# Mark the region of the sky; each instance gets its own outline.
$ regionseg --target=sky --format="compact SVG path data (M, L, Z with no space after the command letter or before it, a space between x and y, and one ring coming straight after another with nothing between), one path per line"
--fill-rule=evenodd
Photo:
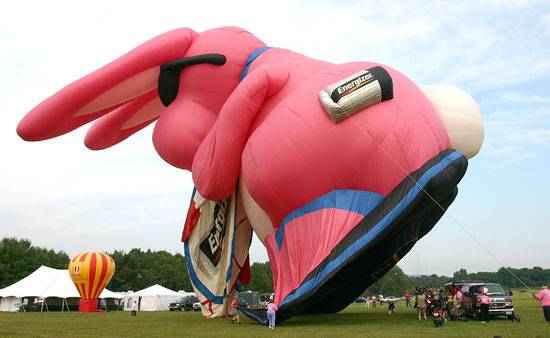
M238 26L250 31L269 46L287 48L310 57L336 63L362 60L382 63L401 71L421 87L433 84L451 84L468 92L478 103L484 120L485 140L479 154L469 161L468 171L459 185L459 194L447 213L429 234L420 240L398 265L408 274L427 274L450 275L462 268L469 272L497 271L502 265L517 268L538 266L549 269L549 231L550 85L550 5L547 1L433 1L423 7L419 1L273 1L154 1L21 1L4 3L0 15L0 106L3 120L0 124L0 237L27 238L36 246L65 251L71 257L83 251L128 251L135 248L184 253L180 238L193 186L190 173L171 167L156 154L151 141L152 127L148 127L115 147L100 151L90 151L83 144L87 126L52 140L26 143L15 132L18 123L29 110L61 88L111 61L154 36L176 28L189 27L199 32L222 26ZM250 253L252 262L268 261L264 246L255 238Z

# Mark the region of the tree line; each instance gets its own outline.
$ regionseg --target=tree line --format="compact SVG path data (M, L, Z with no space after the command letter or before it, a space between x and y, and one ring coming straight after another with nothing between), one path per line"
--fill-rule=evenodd
M117 292L130 291L137 291L155 284L159 284L174 291L184 290L189 292L193 290L189 276L185 257L179 253L173 254L166 251L144 251L135 248L127 252L116 250L112 252L104 252L113 258L116 264L115 273L108 286L109 290ZM8 286L18 281L32 273L42 265L58 269L67 269L71 258L64 252L32 246L31 240L11 238L6 237L0 241L0 289ZM245 286L246 290L252 290L262 292L272 292L273 288L271 269L269 263L252 263L251 268L251 280L249 285Z
M128 252L116 250L112 253L106 252L114 259L116 266L116 271L108 287L112 291L119 292L132 290L137 291L157 283L175 291L181 290L192 291L192 286L189 276L185 257L179 253L173 254L166 251L157 251L133 249ZM550 270L539 267L517 269L513 268L501 268L495 272L481 272L469 273L464 269L459 269L450 277L433 275L407 276L398 266L394 266L385 276L365 290L364 295L380 294L389 295L402 295L406 290L413 292L416 286L443 288L444 284L453 280L478 280L498 283L507 288L524 288L522 282L531 287L537 287L543 284L550 283ZM0 289L8 286L24 278L42 265L59 269L67 269L70 258L65 252L32 246L30 240L4 237L0 242ZM269 293L273 292L273 281L271 268L269 262L261 263L256 262L251 265L251 282L240 289Z
M366 290L363 295L381 294L386 295L402 295L406 290L413 293L416 287L432 287L438 289L443 289L445 284L452 281L465 280L498 283L507 289L516 288L522 289L526 286L539 288L542 285L550 282L550 269L545 269L536 266L532 268L523 268L519 269L502 267L497 272L482 272L468 273L467 270L462 268L452 274L454 276L439 276L435 274L430 275L408 276L396 265L382 278Z

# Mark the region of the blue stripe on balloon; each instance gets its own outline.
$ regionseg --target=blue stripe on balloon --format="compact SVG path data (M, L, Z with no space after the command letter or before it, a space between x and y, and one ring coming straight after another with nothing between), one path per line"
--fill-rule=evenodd
M224 289L224 296L216 296L201 282L196 273L192 264L190 255L188 242L184 242L184 248L188 269L189 274L194 286L208 299L215 304L223 304L224 298L225 300L226 290Z
M428 170L417 182L414 186L398 204L377 224L367 233L352 244L340 255L332 261L312 279L298 287L295 292L289 295L281 302L281 306L294 300L304 295L315 287L330 273L375 238L394 220L398 217L401 213L410 203L423 189L426 184L434 177L446 168L450 164L464 155L458 151L454 151L443 159L437 164Z
M274 47L271 47L266 46L261 48L260 48L255 51L248 57L246 61L242 72L239 78L239 83L245 78L248 72L250 66L255 59L261 54L265 51Z
M276 242L279 249L281 248L284 236L285 226L290 222L307 214L326 209L339 209L357 213L365 216L373 209L384 199L383 195L373 192L353 190L335 190L322 196L300 208L295 210L284 218L276 234Z

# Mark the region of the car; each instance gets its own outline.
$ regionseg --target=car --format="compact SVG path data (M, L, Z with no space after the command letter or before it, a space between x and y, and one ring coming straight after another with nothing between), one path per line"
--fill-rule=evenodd
M199 311L203 308L202 307L200 302L197 302L193 303L193 310L195 311Z
M461 290L464 285L471 284L480 283L484 283L484 281L480 280L461 280L459 281L453 281L449 282L444 285L445 291L446 292L451 292L454 296L454 293L455 295L457 290Z
M489 314L491 317L496 316L506 316L510 319L514 319L515 317L513 301L501 285L497 283L479 282L474 282L470 283L465 283L460 287L463 294L463 302L465 314L472 317L477 320L481 317L481 308L479 302L477 301L478 297L482 295L485 289L492 303L489 309Z
M366 301L365 297L359 297L355 299L354 302L355 303L362 303L366 302Z
M194 296L186 296L188 297L183 297L174 302L170 303L169 306L169 310L172 311L189 311L194 308L194 303L195 303L199 302L198 298Z
M397 302L401 299L394 296L389 296L384 298L383 297L382 302L387 303L392 303Z

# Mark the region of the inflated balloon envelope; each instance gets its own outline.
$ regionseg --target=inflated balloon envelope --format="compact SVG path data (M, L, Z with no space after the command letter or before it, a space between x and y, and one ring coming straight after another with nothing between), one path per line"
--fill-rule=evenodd
M183 235L189 272L206 317L230 315L230 305L238 285L249 281L248 256L252 229L266 247L272 270L278 322L300 313L329 313L341 310L392 267L434 226L457 195L457 185L466 171L467 160L479 151L483 138L483 124L478 106L468 94L454 87L438 85L421 90L407 77L389 66L370 62L351 62L338 65L315 59L281 48L271 48L245 30L234 27L224 27L198 33L188 28L177 29L156 37L89 75L69 85L38 105L20 122L17 131L26 140L41 140L58 136L96 119L84 141L89 148L99 150L115 145L154 121L153 143L160 156L173 166L191 171L196 190L188 214ZM247 312L261 323L266 312Z
M115 262L109 255L97 252L86 252L76 255L70 262L68 268L69 274L81 297L79 304L79 312L83 313L96 312L104 312L97 309L98 301L98 297L108 284L115 272Z

